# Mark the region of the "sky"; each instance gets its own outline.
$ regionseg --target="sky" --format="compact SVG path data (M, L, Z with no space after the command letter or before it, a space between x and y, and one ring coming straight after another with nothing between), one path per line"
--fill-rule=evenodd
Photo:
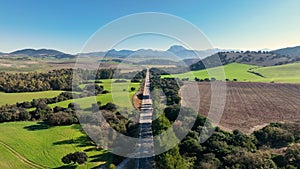
M18 0L0 0L0 52L9 52L20 49L29 48L46 48L55 49L69 53L76 53L80 52L89 39L94 35L96 31L121 17L137 13L148 12L159 12L173 15L183 19L197 27L207 38L213 47L217 48L226 49L256 50L261 49L276 49L284 47L296 46L300 46L300 0L294 0L285 1L281 0L231 0L227 1L221 0L192 0L188 1L170 0L132 0L128 1L120 0L42 0ZM145 48L166 49L173 44L177 44L177 42L171 39L148 36L133 38L115 48L120 49L124 48L131 49ZM106 50L103 45L99 44L99 51ZM124 25L123 30L132 29L132 27ZM117 36L113 33L106 36L108 37ZM169 29L176 30L176 26Z

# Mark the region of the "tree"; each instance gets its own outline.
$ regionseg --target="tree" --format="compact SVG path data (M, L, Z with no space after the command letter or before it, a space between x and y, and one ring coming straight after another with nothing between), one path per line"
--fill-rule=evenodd
M229 155L224 158L225 159L224 164L230 168L234 168L251 169L263 168L266 169L276 168L276 164L271 160L271 155L266 152L263 152L259 151L254 153L246 151L240 151L240 152L232 154Z
M215 154L211 153L206 153L208 154L203 154L203 157L201 157L201 162L200 160L199 166L195 166L195 168L200 169L205 168L214 169L218 169L221 165L221 163L219 159L215 157Z
M26 121L31 119L31 117L30 113L25 110L27 109L20 109L19 120L21 120Z
M156 157L156 166L157 164L158 168L171 169L187 169L187 165L186 167L184 160L181 156L179 152L179 150L178 146L175 146L175 147L164 153Z
M200 145L199 141L193 138L189 137L186 138L188 139L185 139L182 143L181 141L179 148L180 146L180 150L181 154L188 153L190 155L194 156L199 154L203 151L203 147Z
M254 136L257 138L259 146L260 145L265 145L273 147L282 147L286 146L290 143L294 141L295 139L292 133L279 127L273 125L269 125L260 130L254 132Z
M83 164L87 161L88 157L86 153L82 152L76 152L74 153L70 153L65 156L61 159L64 164L70 164L72 161L75 165L75 163L81 164Z
M286 160L290 162L293 165L298 167L296 168L300 168L300 145L293 145L289 147L288 147L285 152L285 156Z

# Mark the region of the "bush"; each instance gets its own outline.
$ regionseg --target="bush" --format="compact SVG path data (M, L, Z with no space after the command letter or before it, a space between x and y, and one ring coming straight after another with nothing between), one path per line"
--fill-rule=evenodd
M258 143L260 146L265 145L272 147L283 147L288 145L289 143L294 142L295 138L294 138L293 134L288 131L281 128L270 125L271 126L267 126L260 130L254 132L254 135L258 141Z

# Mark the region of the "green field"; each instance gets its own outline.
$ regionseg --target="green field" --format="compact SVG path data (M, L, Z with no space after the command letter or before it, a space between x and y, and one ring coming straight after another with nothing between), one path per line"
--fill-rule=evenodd
M100 83L99 85L103 86L105 91L106 90L110 91L110 93L106 94L101 94L95 97L94 96L90 97L88 97L72 100L68 100L48 105L52 108L56 106L67 107L69 103L71 103L75 101L75 103L79 104L82 109L88 108L91 107L91 103L95 103L100 100L102 104L105 104L109 102L112 102L117 105L121 108L127 108L132 109L132 98L135 93L136 93L140 86L140 83L123 82L119 83L114 83L115 79L109 79L105 80L100 80L104 83ZM130 91L130 87L135 87L136 91ZM83 87L84 85L80 86Z
M193 81L195 77L202 79L208 78L210 79L213 77L219 80L229 79L230 80L237 79L237 81L246 82L262 82L295 83L300 83L300 63L295 63L277 66L261 67L253 65L242 64L238 63L233 63L220 67L211 68L206 70L192 71L185 73L180 74L166 75L162 76L162 78L169 77L173 77L182 79L185 78L189 78L189 80ZM248 72L250 70L264 76L264 77L259 76L255 74ZM209 71L210 77L208 74Z
M25 163L24 163L17 158L19 157L14 156L11 152L4 147L5 146L0 145L0 150L1 154L0 159L1 163L0 161L0 168L30 168L30 165L28 165Z
M0 92L0 106L4 105L5 104L15 104L16 102L31 101L34 99L43 98L51 98L59 95L62 91L45 91L41 92L34 92L16 93L6 93Z
M239 81L254 81L254 80L258 81L263 78L254 74L247 72L250 68L255 68L259 66L257 66L237 63L231 63L233 64L224 65L226 66L212 68L205 70L193 71L181 74L165 75L161 77L173 77L182 79L185 78L189 78L189 80L194 80L195 77L202 79L208 78L210 79L213 77L217 79L218 80L225 80L226 78L230 80L236 79Z
M297 63L287 64L283 65L266 67L262 67L257 69L252 70L265 76L265 79L262 80L266 82L270 82L272 81L276 83L277 82L296 83L300 83L300 64L299 62Z
M0 142L12 147L16 152L25 158L38 165L48 168L53 168L62 166L63 164L61 161L62 156L72 152L87 150L94 147L90 146L86 146L86 142L82 141L85 135L80 132L79 125L66 126L62 126L47 128L43 125L36 122L11 122L7 123L0 123ZM30 168L30 165L25 163L18 157L12 153L6 148L0 144L0 149L1 153L0 160L0 168ZM84 165L78 167L81 168L90 168L104 163L108 160L108 156L104 150L97 151L95 150L91 150L86 152L89 157L88 162ZM102 159L101 154L103 154Z
M37 122L9 122L9 123L0 123L0 149L1 153L0 160L0 168L33 168L30 163L46 168L56 168L62 166L61 158L66 154L77 151L82 151L93 148L93 146L82 146L87 142L83 142L81 138L84 138L84 134L80 132L79 125L50 127L50 128ZM75 99L76 103L80 104L81 108L86 108L91 107L91 104L100 101L104 104L108 102L112 102L123 108L133 109L132 104L132 96L136 93L140 86L140 83L133 83L127 82L115 83L114 80L110 79L101 81L104 83L98 84L104 86L104 89L111 92L107 94L101 94L95 97L90 97ZM1 93L1 104L11 104L24 101L31 101L32 99L39 98L55 97L63 91L47 91L45 92L17 93ZM86 153L90 157L88 163L78 168L91 168L107 162L109 160L109 156L105 150L98 151L92 150ZM74 100L67 100L65 101L49 105L51 107L59 106L63 107L67 107L69 103L74 102ZM135 91L130 91L130 87L135 87ZM11 147L16 153L9 151Z

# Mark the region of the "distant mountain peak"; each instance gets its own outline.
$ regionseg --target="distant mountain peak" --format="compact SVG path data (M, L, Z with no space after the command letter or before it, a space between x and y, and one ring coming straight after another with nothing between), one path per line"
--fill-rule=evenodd
M186 48L180 45L174 45L170 47L167 51L175 53L182 51L188 50Z

